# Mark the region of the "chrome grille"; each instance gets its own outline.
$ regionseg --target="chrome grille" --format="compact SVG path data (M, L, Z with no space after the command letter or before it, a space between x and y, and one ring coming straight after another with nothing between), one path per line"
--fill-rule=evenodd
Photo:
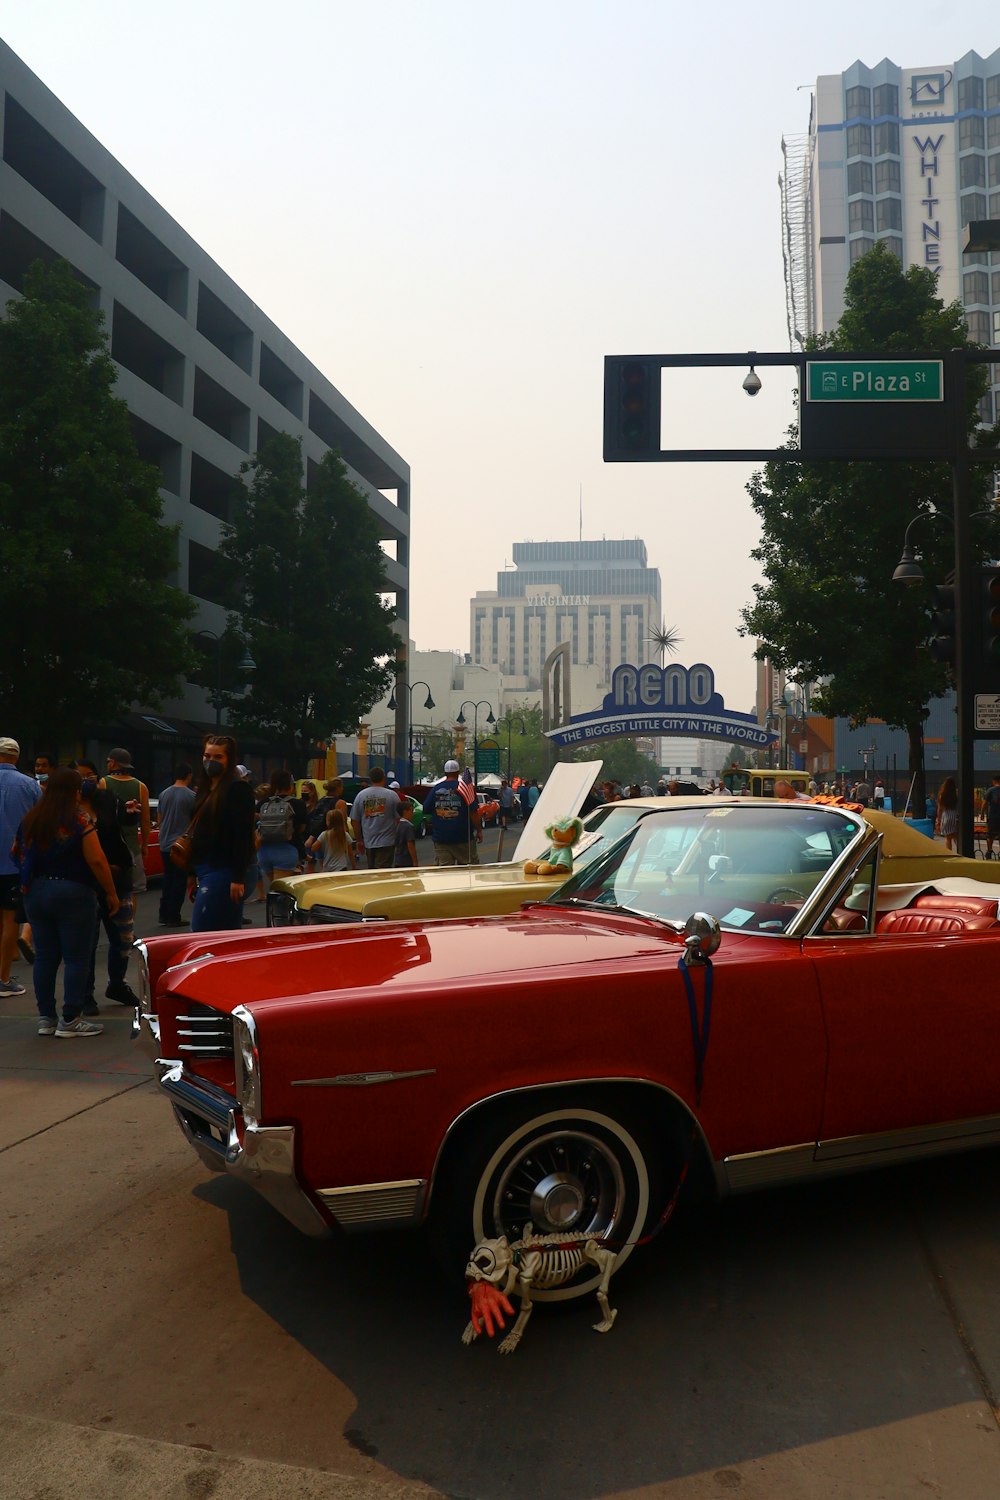
M232 1018L198 1002L185 1002L185 1014L179 1014L176 1019L179 1052L204 1058L232 1058L234 1054Z

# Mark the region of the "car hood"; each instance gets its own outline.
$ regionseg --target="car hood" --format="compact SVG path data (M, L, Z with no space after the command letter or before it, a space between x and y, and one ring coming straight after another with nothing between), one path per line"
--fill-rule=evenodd
M339 926L308 943L300 940L315 929L295 931L296 942L242 950L231 948L174 965L162 981L161 989L227 1012L237 1005L283 1004L351 995L352 1000L390 999L483 987L495 993L498 982L497 954L503 952L503 986L544 983L557 968L563 983L578 973L581 981L598 966L609 966L620 973L622 965L634 960L669 961L681 948L681 936L664 925L618 913L593 913L539 907L509 916L445 920L429 925L402 923ZM746 939L726 933L726 950L742 946ZM286 929L274 929L276 939Z
M542 898L552 892L567 876L545 877L526 874L521 863L476 866L436 866L287 877L275 881L271 889L292 895L301 911L309 911L314 905L327 906L369 917L390 914L395 902L405 901L407 914L420 915L426 902L428 909L450 895L488 898L490 892L506 892L515 887L523 892L523 899Z

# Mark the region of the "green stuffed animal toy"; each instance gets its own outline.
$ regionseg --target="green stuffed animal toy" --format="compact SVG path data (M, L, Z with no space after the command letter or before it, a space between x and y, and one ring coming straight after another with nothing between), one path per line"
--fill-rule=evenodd
M536 873L540 875L561 874L567 876L573 872L573 847L580 839L584 831L582 821L576 817L565 817L546 827L545 833L553 845L540 860L529 860L524 863L525 874Z

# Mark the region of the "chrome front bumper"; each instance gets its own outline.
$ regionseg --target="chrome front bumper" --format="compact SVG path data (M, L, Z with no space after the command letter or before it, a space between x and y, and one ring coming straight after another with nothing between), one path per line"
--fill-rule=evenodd
M204 1164L212 1170L227 1173L254 1188L300 1231L315 1237L329 1237L332 1229L298 1183L294 1166L294 1127L261 1127L244 1120L242 1140L237 1129L238 1106L231 1096L203 1080L194 1080L185 1074L182 1063L157 1059L160 1087L170 1101L181 1130ZM158 1033L154 1018L142 1018L151 1023L148 1034Z

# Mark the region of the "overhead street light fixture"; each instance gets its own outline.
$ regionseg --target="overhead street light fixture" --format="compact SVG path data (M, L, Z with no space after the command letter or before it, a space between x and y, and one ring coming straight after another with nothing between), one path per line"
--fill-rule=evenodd
M965 228L962 239L962 254L983 253L993 250L1000 250L1000 219L972 220Z

